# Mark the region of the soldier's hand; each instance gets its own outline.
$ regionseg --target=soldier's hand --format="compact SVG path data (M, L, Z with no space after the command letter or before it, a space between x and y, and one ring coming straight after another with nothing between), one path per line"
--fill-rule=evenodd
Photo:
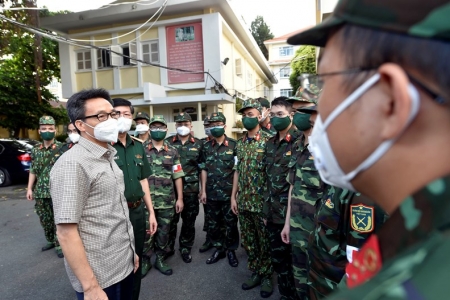
M266 227L267 225L267 219L263 219L263 222Z
M136 253L135 255L134 264L134 272L135 274L138 269L139 267L139 257Z
M108 297L105 292L101 289L99 285L96 285L96 286L92 288L85 291L84 292L84 299L87 300L108 300Z
M154 213L149 216L149 224L150 230L148 230L148 232L151 236L152 235L157 231L157 223Z
M239 212L238 211L237 201L233 198L231 200L231 208L234 214L237 215L238 215Z
M32 189L27 189L26 197L28 201L32 201L33 200Z
M182 199L178 199L180 200L177 200L176 205L176 213L181 213L184 207L184 204Z
M281 233L281 238L284 243L289 244L290 242L289 236L290 232L290 226L289 224L285 224L285 225Z
M207 196L206 193L202 193L200 196L200 201L202 204L206 204L207 200Z

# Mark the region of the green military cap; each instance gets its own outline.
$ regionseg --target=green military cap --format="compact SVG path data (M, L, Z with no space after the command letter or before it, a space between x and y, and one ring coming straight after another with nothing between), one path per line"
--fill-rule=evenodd
M399 33L417 37L431 39L450 40L450 23L447 18L450 14L450 6L447 0L424 1L420 0L340 0L336 6L332 15L320 24L310 29L290 37L288 43L294 45L312 45L324 47L331 32L344 24L350 24L377 29L381 31L387 31Z
M226 123L226 118L223 114L222 112L215 112L213 113L212 113L210 118L210 122L221 122Z
M55 121L53 117L49 116L42 116L39 120L39 125L55 125Z
M260 102L261 106L266 108L270 108L270 102L265 98L260 97L260 98L255 99L258 100Z
M300 112L307 114L311 114L317 112L317 106L315 105L312 106L299 108L298 107L297 111Z
M149 125L153 124L151 123L155 123L157 122L161 123L165 125L167 125L167 123L163 115L154 115L150 120Z
M245 109L250 108L254 108L258 110L260 112L262 112L262 108L261 104L258 100L254 99L249 99L244 101L242 107L238 112L238 113L242 113Z
M184 112L180 112L177 116L175 116L174 120L175 122L179 122L190 121L191 123L192 119L191 117L188 113Z
M150 119L150 118L148 114L144 112L140 111L141 112L137 112L137 114L136 114L134 119L135 121L139 119L144 119L148 121L149 123Z
M208 116L206 116L204 120L203 125L209 125L210 123L210 117Z

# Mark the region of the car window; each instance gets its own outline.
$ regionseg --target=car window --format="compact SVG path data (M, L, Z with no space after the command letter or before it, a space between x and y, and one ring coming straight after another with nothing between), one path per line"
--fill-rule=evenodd
M27 151L31 150L34 147L28 144L25 145L15 140L1 140L0 143L11 147L18 150ZM29 146L26 146L27 145ZM32 147L29 147L30 146Z

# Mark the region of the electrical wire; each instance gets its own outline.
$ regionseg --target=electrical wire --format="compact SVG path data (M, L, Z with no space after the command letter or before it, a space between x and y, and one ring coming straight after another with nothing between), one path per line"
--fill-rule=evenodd
M147 6L152 5L159 1L159 0L154 1L150 3L144 3L142 2L147 2L152 0L139 0L141 1L130 2L112 3L106 5L99 8L100 9L104 9L110 7L124 5L128 4L137 5Z
M106 50L103 48L95 45L79 43L73 40L42 29L31 26L6 17L0 14L0 18L28 31L36 34L41 35L53 40L84 48L89 48L99 50ZM203 71L195 71L165 66L145 61L141 59L134 58L112 50L107 50L110 52L122 57L127 58L134 61L139 62L152 66L172 71L184 73L199 74L205 74L210 77L218 88L223 89L225 93L231 96L226 88L212 76L209 72Z
M147 24L158 14L161 9L165 9L165 5L166 7L167 5L168 0L165 0L165 1L161 7L144 23L135 29L134 29L131 31L122 35L116 37L103 39L97 40L92 40L74 39L74 38L71 40L82 42L100 42L111 41L115 39L119 39L120 38L128 35L135 32L143 27Z

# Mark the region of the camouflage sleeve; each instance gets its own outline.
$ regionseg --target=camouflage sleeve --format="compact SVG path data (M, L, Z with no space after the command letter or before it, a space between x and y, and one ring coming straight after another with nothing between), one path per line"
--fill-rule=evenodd
M31 151L31 164L29 172L32 174L35 174L34 161L36 157L35 147L33 147Z
M207 171L206 168L206 148L208 148L204 145L201 150L200 154L199 165L200 173L202 169L203 170Z
M184 177L185 175L184 171L183 171L180 159L180 157L177 150L175 149L174 148L175 153L173 158L172 177L174 180L180 178Z

